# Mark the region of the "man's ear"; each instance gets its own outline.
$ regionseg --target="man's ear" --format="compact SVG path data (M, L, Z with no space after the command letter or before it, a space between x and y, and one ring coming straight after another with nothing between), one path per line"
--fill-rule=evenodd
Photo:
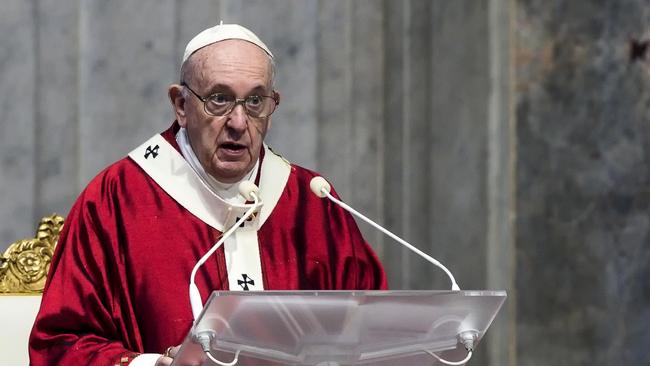
M273 90L272 94L277 103L276 108L279 106L281 97L279 92L275 90ZM271 118L269 115L267 122L267 128L266 126L267 131L270 129L271 125Z
M183 95L183 86L176 84L172 84L168 89L168 96L173 107L176 118L178 122L181 127L186 127L187 122L186 119L185 103L186 101Z
M273 91L273 95L274 95L278 106L279 106L281 98L281 96L279 92L275 90ZM277 106L276 107L277 109Z

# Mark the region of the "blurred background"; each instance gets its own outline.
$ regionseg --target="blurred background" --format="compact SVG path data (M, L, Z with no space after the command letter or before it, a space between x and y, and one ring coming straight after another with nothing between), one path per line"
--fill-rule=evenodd
M184 46L198 31L218 23L239 23L255 31L274 53L278 67L277 86L282 96L267 142L290 161L321 172L334 184L343 199L445 263L454 272L462 289L507 289L509 298L470 365L650 365L650 126L650 0L258 0L254 1L124 0L2 0L0 26L0 252L17 239L32 237L39 219L54 212L66 215L75 198L93 176L155 133L167 128L173 119L166 87L177 79ZM392 289L448 289L445 274L361 223L361 228L385 264Z

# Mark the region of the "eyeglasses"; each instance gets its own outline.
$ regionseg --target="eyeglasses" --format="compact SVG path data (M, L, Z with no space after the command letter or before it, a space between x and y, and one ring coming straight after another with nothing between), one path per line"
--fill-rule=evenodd
M237 99L232 95L221 93L217 93L204 97L200 96L185 83L180 84L192 92L197 98L203 102L205 112L210 115L215 116L223 116L229 114L240 103L248 115L255 118L262 118L270 116L275 110L279 102L275 96L256 95L252 95L242 99Z

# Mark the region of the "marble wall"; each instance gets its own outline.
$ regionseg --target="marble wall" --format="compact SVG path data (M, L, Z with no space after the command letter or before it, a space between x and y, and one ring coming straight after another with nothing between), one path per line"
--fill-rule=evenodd
M452 0L220 0L87 0L83 1L5 0L0 17L0 114L4 133L0 137L0 251L15 239L32 236L37 219L52 212L66 214L76 195L97 172L170 123L173 115L165 93L168 83L175 82L184 45L195 33L219 21L243 23L258 33L275 53L278 65L277 86L283 97L267 142L291 161L324 173L347 201L447 264L465 289L508 289L509 299L470 365L569 365L650 364L650 353L645 345L650 323L650 258L648 177L650 54L630 60L630 43L641 46L650 39L650 0ZM391 287L398 289L440 289L449 286L444 274L366 226L359 225L386 265Z
M524 365L595 365L650 364L650 351L646 341L650 335L650 103L650 52L631 60L631 43L650 41L650 1L552 1L522 0L517 2L515 43L517 164L516 169L517 202L516 207L516 270L517 306L516 325L518 362Z

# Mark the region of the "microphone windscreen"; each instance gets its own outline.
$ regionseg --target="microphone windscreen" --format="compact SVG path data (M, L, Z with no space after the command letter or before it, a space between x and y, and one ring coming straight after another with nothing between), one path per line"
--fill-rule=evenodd
M254 201L254 197L250 194L253 193L257 194L259 190L259 189L253 182L246 180L240 183L238 187L239 192L245 199L249 201Z
M317 176L317 177L312 178L310 182L310 187L313 193L322 198L326 197L326 193L325 192L329 193L331 191L331 187L329 183L322 177L321 176Z

